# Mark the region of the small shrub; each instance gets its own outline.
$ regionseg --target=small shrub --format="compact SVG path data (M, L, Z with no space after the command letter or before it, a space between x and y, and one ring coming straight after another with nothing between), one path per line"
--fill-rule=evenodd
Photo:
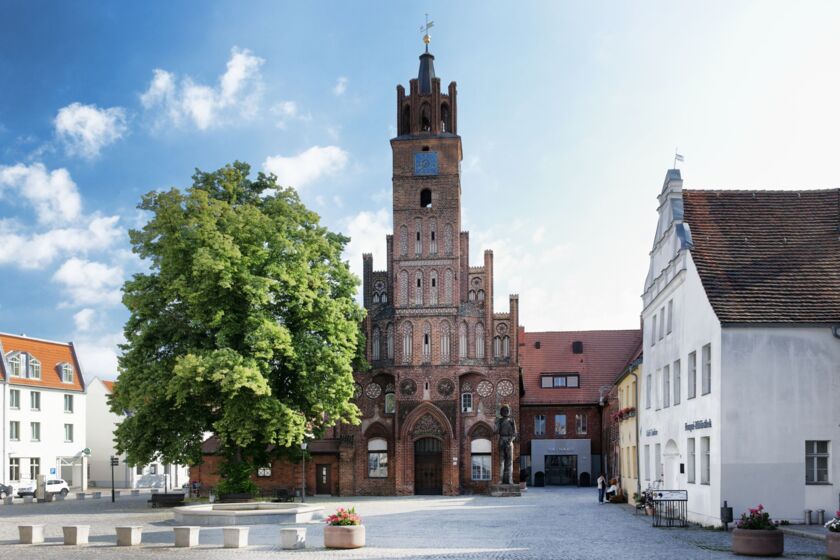
M743 513L736 526L741 529L752 530L774 530L776 527L769 515L769 513L764 510L764 506L760 504L755 508L750 508L749 512Z

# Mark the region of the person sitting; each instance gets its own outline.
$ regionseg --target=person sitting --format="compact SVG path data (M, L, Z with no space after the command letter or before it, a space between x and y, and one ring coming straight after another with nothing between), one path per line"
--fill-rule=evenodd
M617 496L619 492L619 488L616 479L610 479L610 485L606 491L606 497L607 501L613 501L613 498Z

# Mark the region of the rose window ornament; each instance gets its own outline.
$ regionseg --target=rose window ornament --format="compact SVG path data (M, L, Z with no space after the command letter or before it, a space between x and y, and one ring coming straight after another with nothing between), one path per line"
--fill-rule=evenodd
M490 396L493 392L493 384L489 381L485 380L480 382L477 386L477 393L482 397L486 397Z
M437 389L438 393L442 396L450 396L454 391L454 385L452 381L448 379L441 379L437 385Z
M511 396L514 392L514 387L513 383L509 380L506 379L499 382L497 386L497 392L499 396L506 397Z
M417 388L415 381L411 379L405 379L400 382L400 393L407 396L412 395L416 392Z
M376 399L380 396L382 392L382 388L379 384L375 383L369 383L365 388L365 394L368 398L372 399Z
M354 398L358 399L362 394L363 390L362 386L358 383L354 383Z

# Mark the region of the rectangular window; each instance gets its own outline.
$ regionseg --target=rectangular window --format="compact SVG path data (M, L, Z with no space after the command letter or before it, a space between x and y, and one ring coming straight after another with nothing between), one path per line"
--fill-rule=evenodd
M661 444L657 443L655 446L655 463L656 481L662 481L663 477L663 469L661 453Z
M461 405L462 413L468 413L472 412L473 406L472 397L472 393L462 393L461 398Z
M702 372L702 394L705 395L711 393L711 347L709 343L702 348L703 369Z
M471 466L472 480L481 481L486 481L491 479L491 459L492 455L488 454L471 454Z
M144 469L143 465L137 465L136 468L136 475L143 475L143 471Z
M31 409L33 411L40 411L41 407L41 393L37 391L33 391L30 393Z
M546 426L545 427L546 421L546 417L543 415L536 415L534 419L534 435L544 435Z
M695 483L696 454L696 442L695 438L688 438L687 447L687 483Z
M64 413L74 413L74 404L73 395L64 395Z
M688 356L688 381L687 379L688 387L687 386L688 391L687 398L691 399L696 397L696 352L691 352Z
M829 483L829 441L806 441L806 484L820 484Z
M659 337L659 340L663 339L665 334L665 324L666 320L665 311L665 307L663 306L660 311Z
M40 458L30 458L29 462L30 474L30 480L35 481L40 473Z
M651 479L650 453L650 445L645 445L644 450L645 474L645 480L650 481Z
M668 304L667 325L667 334L670 334L672 332L673 324L673 300L669 300Z
M555 435L566 435L567 431L566 416L565 414L556 414L555 417Z
M272 473L272 470L271 465L266 465L268 466L263 466L258 468L257 472L257 476L263 478L267 478L271 477Z
M541 379L541 387L544 388L549 388L553 387L553 378L549 376L543 376Z
M376 452L368 452L368 478L388 478L388 456L387 452L374 451Z
M11 441L20 441L20 425L19 421L11 421L9 429L9 437Z
M675 406L680 404L681 400L681 364L680 360L676 360L673 365L673 403Z
M578 413L580 414L576 414L576 433L580 435L587 434L588 429L587 420L587 415Z
M579 388L579 374L556 374L554 375L543 375L541 378L540 384L542 388Z
M651 329L651 346L654 346L656 342L657 328L657 316L654 314L652 318Z
M40 422L31 422L30 425L31 437L31 441L36 442L40 441Z
M9 458L9 482L16 482L20 481L20 458Z
M15 389L11 389L10 392L10 405L9 405L11 409L20 409L20 390Z
M655 385L650 389L653 391L655 402L655 406L656 410L662 409L662 397L661 393L662 379L662 370L658 369L652 381Z
M663 383L662 387L663 393L663 407L670 407L670 396L671 392L670 379L670 366L666 365L663 369Z
M710 437L701 437L701 484L708 485L710 484Z
M649 409L651 408L652 392L652 376L649 372L646 377L646 382L645 386L646 392L646 408Z
M64 428L65 440L66 443L73 442L74 440L73 428L73 424L64 424Z

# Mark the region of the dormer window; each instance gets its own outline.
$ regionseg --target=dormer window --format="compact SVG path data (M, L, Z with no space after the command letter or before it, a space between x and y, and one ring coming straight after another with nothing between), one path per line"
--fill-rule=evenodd
M60 365L60 369L61 381L64 383L73 383L73 367L69 364L65 363Z
M30 355L28 360L27 377L33 379L41 379L41 362L34 357Z
M18 353L9 358L8 361L10 368L10 375L13 377L21 377L23 368L22 365L23 362L22 355Z

